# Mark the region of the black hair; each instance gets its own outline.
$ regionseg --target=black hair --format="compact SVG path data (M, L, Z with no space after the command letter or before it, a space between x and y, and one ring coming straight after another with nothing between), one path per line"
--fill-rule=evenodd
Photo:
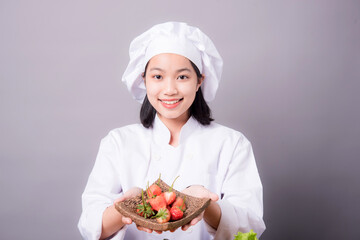
M192 104L189 109L189 114L195 118L200 124L204 125L208 125L214 120L211 116L211 110L204 98L202 93L201 86L200 86L197 92L194 100ZM156 111L149 101L146 95L142 104L140 112L140 119L142 124L145 128L149 128L153 127L153 123L156 115ZM197 66L193 62L189 60L196 73L198 80L202 79L202 76ZM143 76L145 79L148 64L146 64L145 69Z

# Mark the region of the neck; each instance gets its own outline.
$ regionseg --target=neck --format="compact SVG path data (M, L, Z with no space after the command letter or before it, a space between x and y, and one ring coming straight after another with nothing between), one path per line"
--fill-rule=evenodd
M177 118L173 119L171 119L163 117L159 114L159 118L169 130L171 135L169 144L175 147L178 146L179 142L179 138L181 129L185 124L188 120L190 116L189 117L189 113L186 113L181 116Z

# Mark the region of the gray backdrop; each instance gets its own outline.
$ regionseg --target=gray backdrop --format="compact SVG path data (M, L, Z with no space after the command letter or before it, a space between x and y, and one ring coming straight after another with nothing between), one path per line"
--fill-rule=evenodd
M217 122L241 131L252 141L264 188L264 217L267 227L262 240L347 239L358 239L360 234L359 181L360 115L359 111L360 43L360 1L280 1L223 1L217 0L187 1L69 1L15 1L0 0L0 158L0 239L81 239L76 226L81 210L81 195L94 162L100 141L111 129L138 121L140 105L132 99L120 79L128 61L128 46L133 38L155 24L170 20L185 21L200 28L211 37L224 59L224 72L217 99L210 104Z

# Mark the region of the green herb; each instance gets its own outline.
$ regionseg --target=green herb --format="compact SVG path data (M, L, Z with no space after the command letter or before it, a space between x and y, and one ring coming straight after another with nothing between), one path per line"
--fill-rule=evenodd
M258 235L252 230L249 231L251 232L246 233L238 232L238 234L236 235L234 235L234 240L257 240L259 239L255 236Z

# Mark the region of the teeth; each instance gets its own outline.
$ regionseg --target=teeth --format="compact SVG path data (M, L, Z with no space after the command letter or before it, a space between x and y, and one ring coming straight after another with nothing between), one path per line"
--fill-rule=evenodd
M171 101L163 101L165 100L161 101L167 104L174 104L180 101L180 98L179 100Z

